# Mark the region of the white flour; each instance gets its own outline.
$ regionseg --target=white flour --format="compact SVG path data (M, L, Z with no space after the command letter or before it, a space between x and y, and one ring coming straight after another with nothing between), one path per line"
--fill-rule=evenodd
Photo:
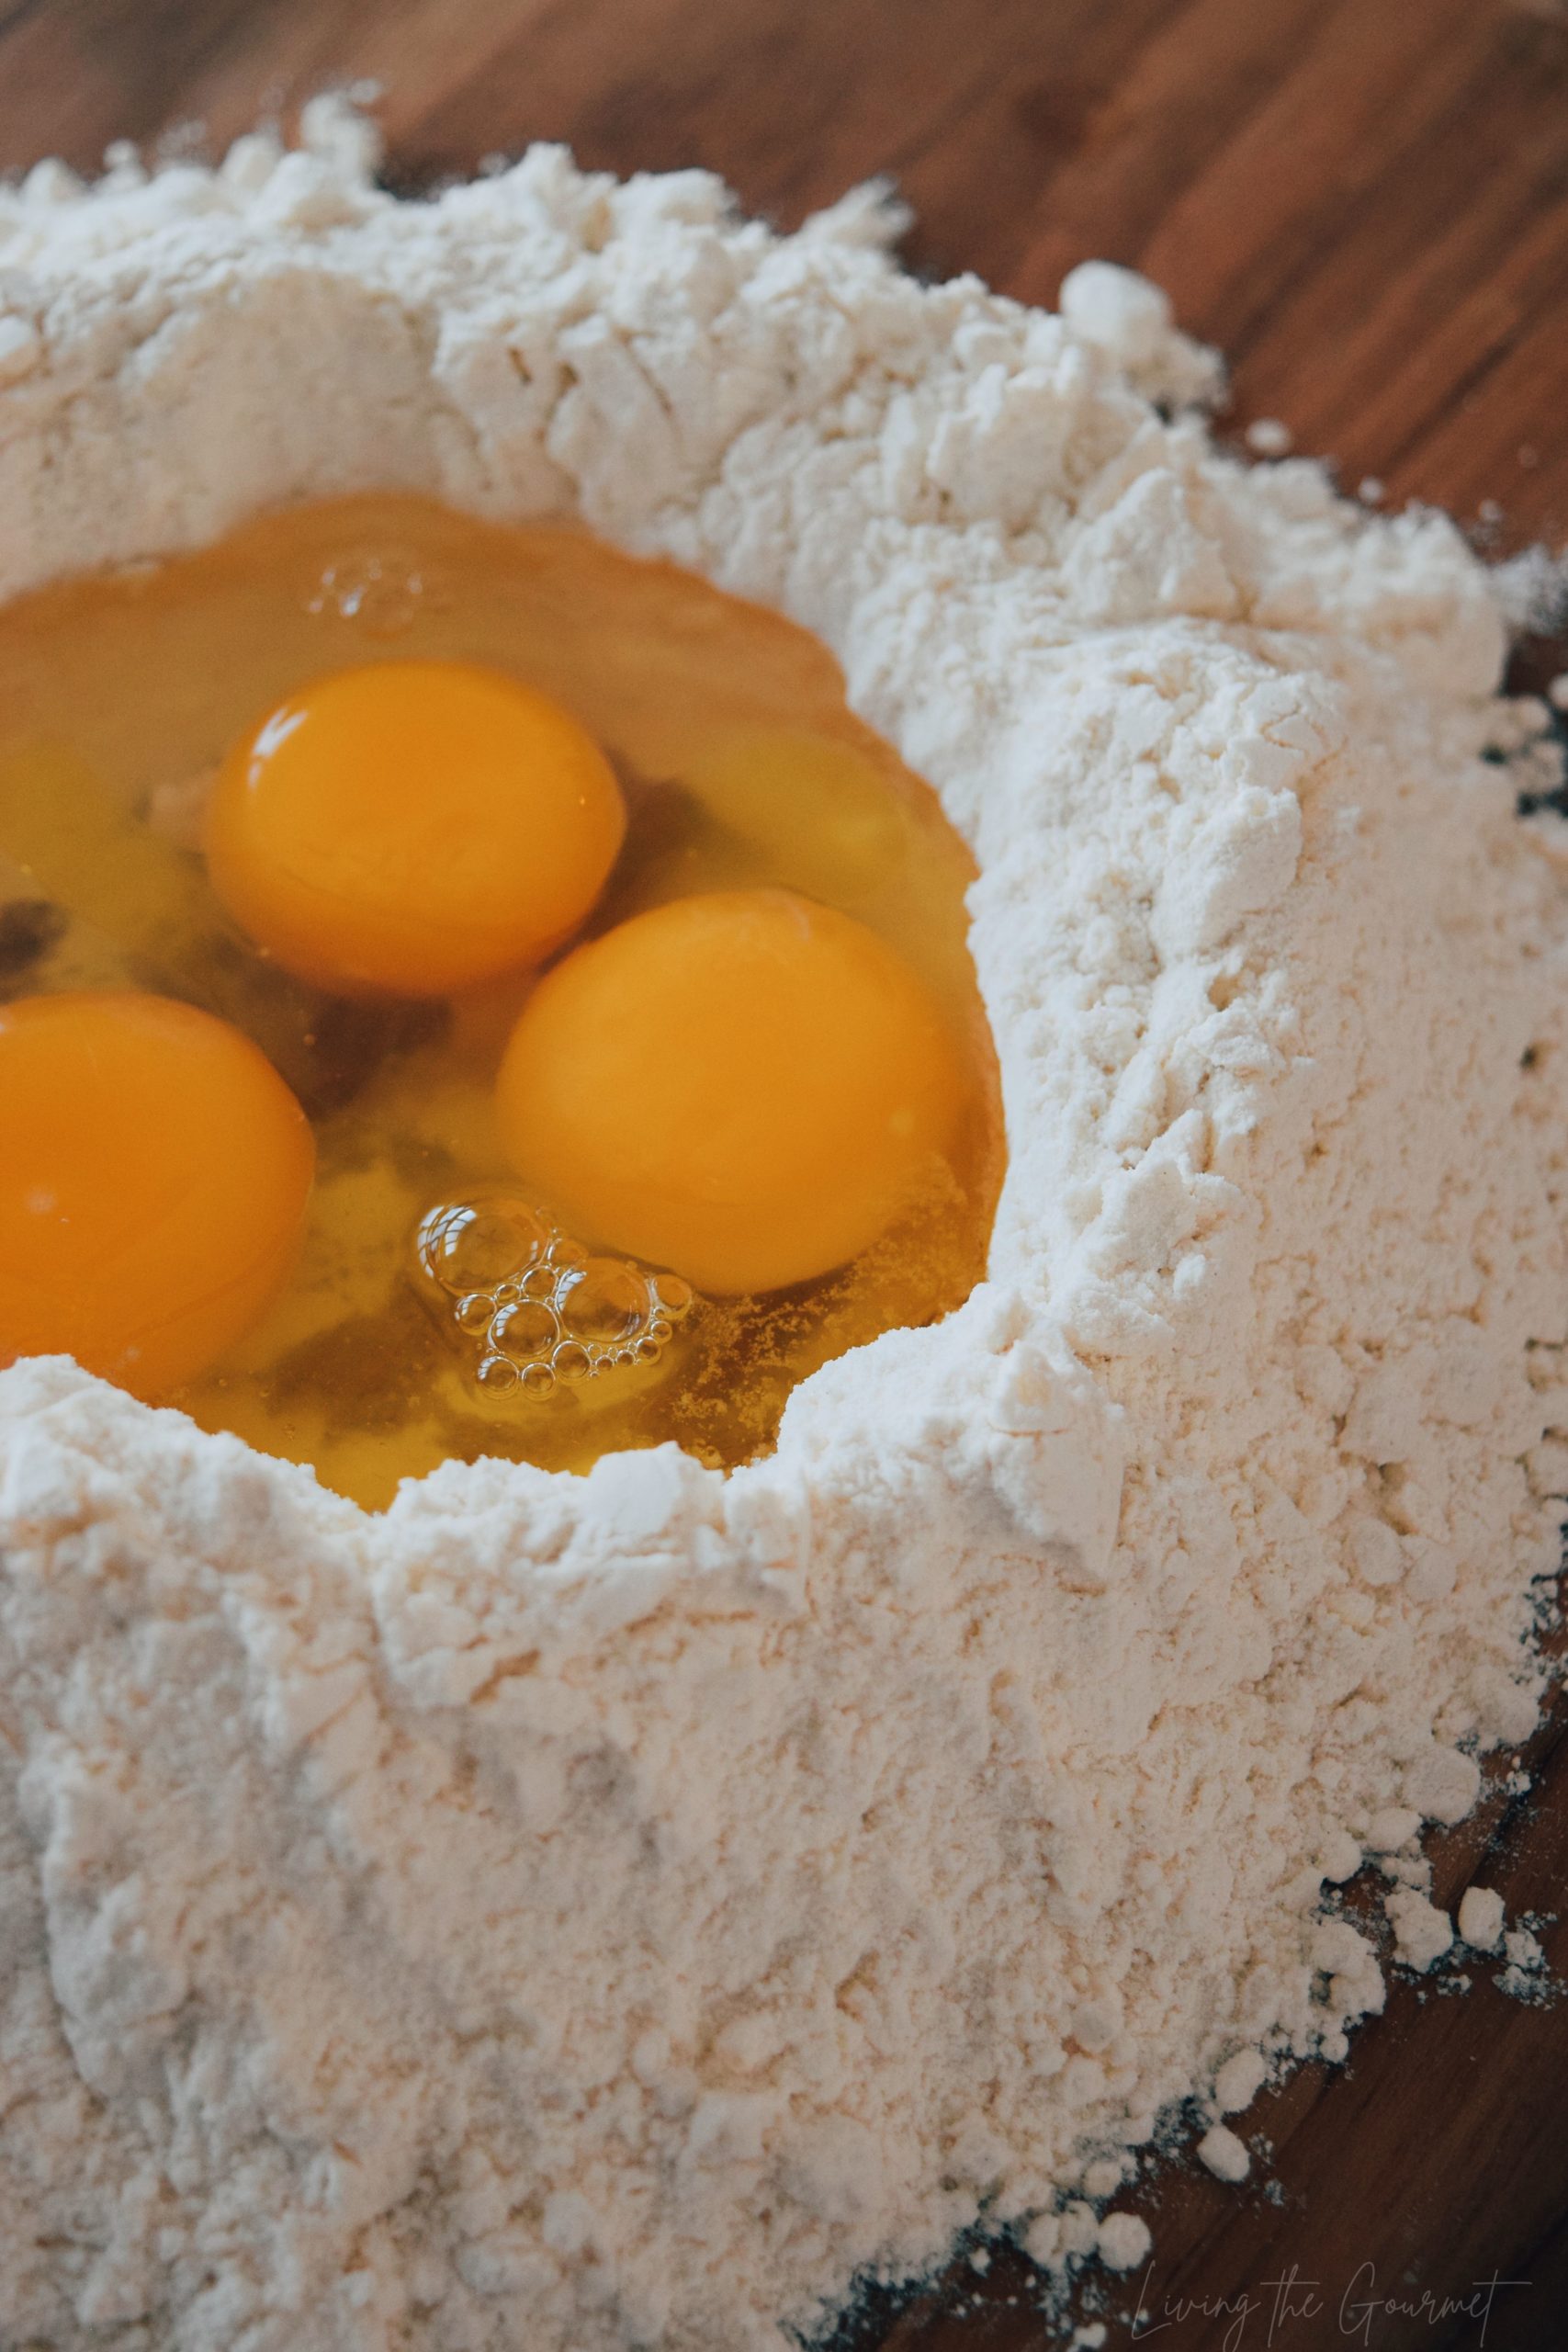
M787 241L735 220L709 177L584 178L555 150L426 206L372 193L355 126L319 107L309 154L244 141L220 172L117 173L88 200L53 166L0 202L0 588L210 537L261 503L378 486L428 491L491 514L573 510L622 546L665 552L816 628L842 657L855 706L934 781L980 858L974 941L1003 1066L1012 1160L987 1287L940 1329L886 1336L796 1393L775 1459L724 1480L669 1451L605 1460L585 1483L499 1464L446 1468L371 1521L292 1471L48 1361L0 1375L0 2340L175 2352L774 2350L866 2265L920 2266L979 2213L1021 2222L1039 2258L1141 2256L1133 2217L1096 2216L1164 2102L1216 2080L1210 2113L1244 2108L1269 2059L1325 2049L1383 1996L1373 1943L1322 1904L1371 1848L1387 1852L1394 1926L1416 1959L1445 1935L1411 1841L1473 1800L1476 1751L1529 1729L1539 1684L1524 1642L1568 1479L1564 827L1512 814L1537 715L1495 702L1503 630L1485 577L1442 518L1371 519L1301 462L1248 471L1146 401L1209 379L1149 288L1097 268L1069 282L1066 324L960 282L922 289L885 259L887 208L859 196ZM1205 2143L1233 2177L1247 2153L1227 2127Z

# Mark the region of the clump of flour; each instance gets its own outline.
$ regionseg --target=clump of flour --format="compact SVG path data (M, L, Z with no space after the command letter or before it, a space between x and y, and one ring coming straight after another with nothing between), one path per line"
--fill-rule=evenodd
M445 1468L371 1521L288 1468L49 1361L0 1375L0 2338L176 2352L777 2352L869 2267L919 2268L980 2217L1021 2225L1043 2260L1141 2257L1139 2229L1083 2201L1178 2098L1209 2097L1208 2163L1235 2178L1247 2149L1219 2116L1382 2001L1379 1951L1324 1898L1373 1850L1392 1860L1390 1915L1412 1962L1440 1940L1414 1837L1473 1800L1476 1755L1532 1724L1531 1586L1553 1570L1568 1453L1562 1180L1568 1132L1568 867L1560 820L1515 820L1510 767L1542 719L1495 702L1504 627L1486 577L1440 516L1370 517L1298 459L1248 470L1173 402L1209 379L1147 290L1080 279L1067 323L958 281L922 288L886 259L875 201L852 200L786 240L737 219L710 176L584 176L556 149L424 205L376 192L360 136L319 109L304 153L245 139L219 170L116 168L93 194L51 165L0 202L0 591L206 540L261 503L378 486L432 492L491 516L562 514L785 610L835 647L857 708L933 780L979 859L973 941L1002 1063L1011 1159L987 1284L942 1326L884 1337L796 1392L774 1457L725 1479L667 1450L605 1460L582 1482L496 1463Z

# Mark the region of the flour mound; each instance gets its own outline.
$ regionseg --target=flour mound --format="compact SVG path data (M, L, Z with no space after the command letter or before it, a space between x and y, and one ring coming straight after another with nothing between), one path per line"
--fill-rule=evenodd
M1002 1064L1011 1159L987 1283L955 1317L849 1355L796 1392L773 1458L723 1479L668 1449L604 1460L585 1481L492 1463L444 1468L372 1521L285 1467L48 1360L0 1374L0 2338L153 2352L777 2352L872 2267L918 2269L977 2217L1023 2225L1040 2259L1136 2259L1138 2232L1094 2215L1165 2104L1198 2089L1215 2117L1383 1999L1375 1938L1332 1910L1333 1887L1376 1848L1404 1894L1423 1892L1416 1831L1474 1800L1477 1754L1532 1725L1531 1585L1552 1570L1568 1463L1564 828L1512 811L1544 714L1495 701L1504 629L1487 579L1442 517L1370 518L1298 461L1253 471L1218 454L1183 399L1213 377L1145 288L1080 278L1067 321L897 271L874 194L776 239L699 173L614 183L550 149L425 205L375 191L361 127L318 107L302 153L245 139L219 170L116 168L91 194L51 165L0 201L0 589L206 540L262 503L377 487L424 492L501 518L563 514L790 613L837 650L855 707L934 782L979 859L973 939ZM1416 1959L1438 1939L1406 1901L1394 1913Z

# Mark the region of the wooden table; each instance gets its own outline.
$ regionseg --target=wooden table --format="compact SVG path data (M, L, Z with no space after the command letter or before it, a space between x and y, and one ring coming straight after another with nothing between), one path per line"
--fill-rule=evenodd
M1568 518L1568 0L0 0L0 170L56 152L89 170L114 136L183 146L195 119L209 149L327 84L378 80L392 185L416 189L539 136L570 141L583 164L617 169L705 164L726 175L746 205L787 227L869 172L891 172L918 211L908 256L927 272L971 268L1019 298L1049 302L1066 268L1094 254L1139 266L1168 286L1184 323L1231 355L1237 423L1268 414L1340 463L1345 482L1443 503L1496 545L1563 537ZM1560 2352L1568 2343L1568 2012L1505 1997L1483 1967L1468 1999L1404 1980L1342 2070L1306 2069L1247 2119L1274 2150L1239 2193L1177 2164L1160 2167L1132 2200L1157 2219L1156 2264L1143 2326L1128 2324L1134 2292L1098 2275L1074 2305L1081 2318L1103 2291L1107 2350L1146 2338L1168 2351ZM1528 1799L1494 1794L1483 1822L1439 1842L1438 1899L1454 1900L1480 1856L1513 1910L1556 1911L1568 1874L1568 1755L1549 1730L1526 1759L1537 1777ZM1005 2250L982 2276L964 2264L916 2302L872 2312L842 2339L858 2352L1021 2352L1059 2339L1032 2304L1032 2273ZM1393 2312L1385 2299L1469 2298L1490 2274L1530 2283L1497 2290L1490 2316ZM1549 1957L1568 1973L1568 1931L1547 1933Z

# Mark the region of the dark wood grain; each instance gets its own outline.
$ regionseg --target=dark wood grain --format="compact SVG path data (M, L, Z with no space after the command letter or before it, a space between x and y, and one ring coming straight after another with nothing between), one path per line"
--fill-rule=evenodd
M975 270L1020 298L1050 300L1065 270L1091 254L1142 266L1170 289L1184 324L1226 348L1235 368L1235 418L1280 416L1305 448L1336 457L1349 485L1378 477L1391 500L1432 499L1503 544L1568 531L1568 4L1534 0L0 0L0 171L55 152L91 170L111 138L183 143L196 121L208 149L331 83L378 80L392 185L418 189L540 136L570 141L584 164L623 170L704 164L725 175L747 206L788 226L870 172L891 172L919 213L908 258L925 271ZM1176 2163L1154 2167L1134 2200L1157 2219L1157 2261L1144 2325L1132 2324L1135 2281L1104 2291L1107 2352L1136 2339L1176 2352L1364 2346L1367 2352L1562 2352L1568 2328L1568 2010L1506 1997L1486 1967L1466 1999L1405 1979L1342 2070L1305 2069L1247 2120L1273 2152L1240 2193ZM1060 2339L1026 2264L1002 2250L983 2276L965 2265L899 2311L879 2306L843 2337L860 2352L1022 2352ZM1568 1743L1548 1729L1529 1758L1536 1787L1444 1841L1438 1892L1452 1901L1478 1865L1516 1910L1559 1911L1568 1871ZM1529 2283L1499 2290L1489 2321L1359 2310L1371 2298L1465 2297L1489 2274ZM1568 1928L1545 1937L1554 1968L1568 1973Z

